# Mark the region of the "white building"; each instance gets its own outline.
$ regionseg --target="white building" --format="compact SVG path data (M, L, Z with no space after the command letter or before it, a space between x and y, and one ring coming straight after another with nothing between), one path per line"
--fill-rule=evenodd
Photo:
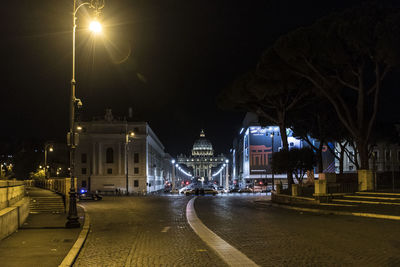
M209 140L205 138L204 130L201 130L200 137L194 142L193 147L191 151L191 156L186 156L182 154L178 156L178 163L183 164L192 169L192 172L195 179L205 181L207 182L213 180L212 173L213 168L220 168L224 164L226 159L224 155L220 154L219 156L215 156L212 144Z
M117 119L113 117L111 109L107 109L104 117L87 122L81 122L79 126L82 128L80 134L79 145L76 150L75 157L75 174L78 178L78 187L82 187L92 191L96 191L105 192L110 191L114 192L118 191L125 192L127 187L126 171L128 168L128 193L149 192L157 191L164 188L164 183L168 180L170 180L172 168L170 161L171 157L164 151L164 147L150 127L146 122L131 122L124 119ZM134 136L128 138L129 142L125 143L128 132L134 132Z

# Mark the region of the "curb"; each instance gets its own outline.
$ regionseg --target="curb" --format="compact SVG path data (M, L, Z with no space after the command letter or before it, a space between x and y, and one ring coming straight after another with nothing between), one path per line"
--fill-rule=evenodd
M90 219L85 207L79 204L78 204L84 211L85 217L84 224L78 238L66 256L63 260L59 267L68 267L73 265L87 238L90 228Z
M333 211L320 209L306 208L297 207L278 204L272 203L268 203L264 204L259 202L255 204L267 205L275 207L283 208L293 210L322 214L327 215L334 215L349 216L353 216L364 217L382 219L395 220L400 221L400 216L390 215L379 214L369 213L349 212L341 211Z

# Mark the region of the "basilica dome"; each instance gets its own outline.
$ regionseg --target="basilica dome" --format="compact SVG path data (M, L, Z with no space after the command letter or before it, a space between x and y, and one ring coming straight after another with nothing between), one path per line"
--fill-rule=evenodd
M205 138L205 134L203 130L202 130L200 134L200 138L195 141L192 150L192 156L213 156L213 148L211 142L207 139Z

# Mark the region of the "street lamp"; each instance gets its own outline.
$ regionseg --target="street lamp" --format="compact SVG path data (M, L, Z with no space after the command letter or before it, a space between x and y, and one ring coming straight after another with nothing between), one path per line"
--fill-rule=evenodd
M270 135L271 139L271 153L272 151L271 155L273 155L274 151L274 137L275 133L273 132L272 131ZM271 170L272 186L272 191L274 191L274 173L272 169L272 164L271 166Z
M177 162L173 159L172 161L171 159L172 167L172 191L170 192L174 193L175 191L175 162Z
M81 100L75 97L75 89L76 85L75 74L75 51L76 29L77 25L76 22L77 18L76 16L78 11L82 6L87 5L91 8L95 9L96 17L104 6L104 0L91 0L88 2L84 2L77 6L77 0L73 0L72 25L73 25L72 34L72 76L71 83L70 106L70 125L69 131L67 135L67 143L70 149L70 173L71 179L69 197L70 198L69 205L69 210L67 218L66 227L69 228L76 228L80 227L79 219L77 215L76 199L75 184L74 167L75 163L75 150L78 145L79 138L75 128L75 106L79 107L83 106Z
M44 153L44 166L45 166L44 170L45 178L49 178L48 177L47 173L48 175L47 168L48 170L47 161L47 151L52 152L54 151L53 146L50 144L45 144Z
M226 175L225 188L228 192L229 188L229 172L228 174L229 166L229 161L227 158L225 161L226 165L225 163L226 169L226 173L225 173Z
M133 138L135 135L133 131L126 133L125 146L125 151L126 169L126 195L129 195L129 180L128 169L129 171L128 162L128 152L129 148L128 145L130 141L130 138Z

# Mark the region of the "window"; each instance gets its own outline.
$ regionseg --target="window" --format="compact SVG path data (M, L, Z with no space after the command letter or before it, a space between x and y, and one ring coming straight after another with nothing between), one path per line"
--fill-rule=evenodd
M108 168L107 170L107 174L112 174L112 168Z
M87 163L87 154L86 153L82 153L81 156L81 163Z
M134 187L139 187L139 180L134 180Z
M84 176L87 172L87 169L86 168L82 168L81 171L81 172Z
M139 163L139 153L134 153L134 163Z
M82 184L82 187L86 187L87 183L86 184L86 180L83 180L81 184Z
M137 134L139 133L139 128L137 127L134 128L134 133Z
M389 150L385 150L385 161L390 161L391 159L391 151Z
M106 163L113 163L113 149L111 148L107 148L106 153Z
M140 168L136 167L134 169L134 174L139 174L139 169Z

